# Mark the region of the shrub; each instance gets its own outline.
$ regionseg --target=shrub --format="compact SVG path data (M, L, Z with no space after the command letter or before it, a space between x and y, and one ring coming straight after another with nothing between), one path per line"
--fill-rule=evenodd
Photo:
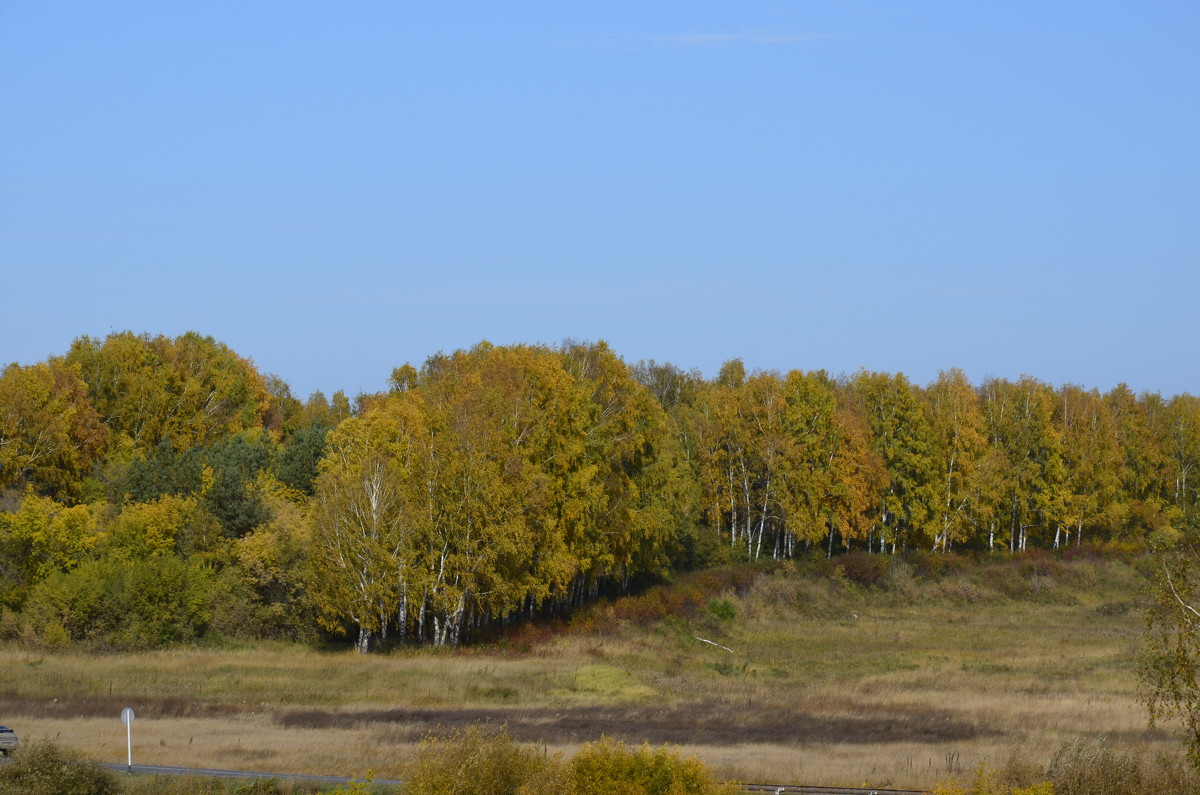
M939 598L962 602L973 603L981 599L981 593L970 581L961 577L956 577L952 579L945 579L935 584L931 590L932 594Z
M727 621L732 621L736 619L738 613L736 604L728 597L710 599L706 607L706 612L718 620Z
M954 782L942 782L934 789L932 795L1055 795L1053 784L1047 781L1038 782L1025 787L1015 786L1001 780L1002 777L982 763L970 787Z
M889 556L856 551L843 555L836 560L837 564L846 579L859 585L872 586L878 583L887 575L891 560Z
M906 599L912 601L917 597L918 593L912 566L900 559L893 557L890 561L888 567L887 584L892 591Z
M666 747L653 749L646 744L634 750L624 743L606 737L600 741L584 745L568 763L570 780L575 795L735 795L736 787L718 782L704 763L694 757L683 757L678 750Z
M19 637L21 632L21 625L18 614L6 608L0 608L0 640L5 640Z
M935 553L928 550L916 548L910 548L902 553L901 558L913 568L918 578L924 580L935 580L950 574L963 572L969 568L969 561L956 552L948 553Z
M0 795L114 795L120 791L116 778L113 773L96 763L78 759L64 751L55 743L47 741L30 744L14 753L11 763L0 768Z
M505 728L489 731L477 725L442 736L430 735L423 742L406 776L405 795L736 795L736 787L717 782L703 762L693 757L683 757L677 750L665 747L652 750L647 744L636 750L609 738L585 745L566 763L557 755L544 755L535 748L515 743Z
M512 795L563 790L543 788L557 782L558 775L554 770L559 764L557 757L544 757L534 748L517 744L505 729L489 731L476 724L464 730L456 730L445 736L429 735L422 742L416 757L406 776L405 795Z
M1077 740L1068 743L1059 749L1051 760L1049 771L1058 795L1128 795L1141 791L1141 772L1139 759L1131 754L1117 753L1102 740L1095 743L1086 743Z
M259 779L236 786L232 791L231 795L281 795L282 791L276 778L272 777L271 778Z
M1116 751L1102 739L1092 743L1077 741L1069 742L1059 749L1052 759L1048 771L1056 795L1158 795L1165 793L1200 792L1200 773L1187 765L1180 757L1159 756L1147 763L1136 751Z
M121 648L149 648L197 638L206 631L211 609L209 602L213 575L201 565L182 560L172 555L129 562L106 559L85 562L71 572L52 575L32 589L21 616L35 631L42 645L54 647L75 639L90 641L97 645Z

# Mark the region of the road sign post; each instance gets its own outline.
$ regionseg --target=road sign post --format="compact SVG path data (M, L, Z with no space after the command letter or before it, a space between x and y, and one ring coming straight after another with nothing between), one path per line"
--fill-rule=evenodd
M127 731L127 772L132 773L132 753L131 728L134 718L134 712L129 706L122 709L120 717L122 722L126 725Z

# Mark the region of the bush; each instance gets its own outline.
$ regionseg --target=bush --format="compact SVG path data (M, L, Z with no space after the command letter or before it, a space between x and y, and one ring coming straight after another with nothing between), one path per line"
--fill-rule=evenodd
M1142 777L1139 758L1129 754L1116 752L1102 740L1096 743L1070 742L1059 749L1052 759L1049 769L1057 794L1062 795L1131 795L1139 791Z
M889 556L856 551L841 556L834 561L842 571L845 578L853 583L864 586L873 586L877 584L887 575L891 561Z
M645 744L636 750L609 737L584 745L568 764L572 792L576 795L735 795L736 787L718 782L704 763L694 757L682 757L678 750L665 747L654 749Z
M682 757L677 750L665 747L652 750L647 744L636 750L610 738L584 745L567 763L558 755L544 755L535 748L515 743L504 728L491 731L477 725L442 736L431 735L424 740L406 778L404 795L736 795L736 787L717 782L705 764L694 757Z
M492 731L473 725L464 730L456 730L445 736L430 735L423 740L417 755L405 778L404 795L531 795L538 792L563 792L557 781L560 764L557 757L544 757L534 748L517 744L504 728Z
M85 562L71 572L52 575L32 589L22 614L25 623L34 629L42 646L53 647L72 641L89 641L96 645L120 648L149 648L196 639L206 631L211 612L213 574L200 565L170 555L129 562L106 559Z
M0 768L0 795L115 795L121 790L113 773L96 763L78 759L68 754L53 742L38 742L26 746L13 754L11 763Z
M715 618L722 621L732 621L736 619L738 614L737 607L733 600L727 597L710 599L706 607L706 611Z
M1200 792L1200 774L1177 758L1160 756L1148 764L1135 751L1120 751L1113 749L1102 739L1092 743L1077 741L1067 743L1057 751L1051 761L1048 771L1056 795L1156 795L1174 792Z

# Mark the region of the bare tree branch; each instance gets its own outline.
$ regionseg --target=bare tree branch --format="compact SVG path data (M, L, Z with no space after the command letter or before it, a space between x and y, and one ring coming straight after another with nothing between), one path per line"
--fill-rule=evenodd
M1188 604L1182 599L1177 590L1170 575L1169 569L1164 561L1163 566L1164 573L1171 591L1179 605L1186 611L1191 613L1196 619L1200 619L1200 612ZM1194 619L1188 617L1189 623L1194 623Z

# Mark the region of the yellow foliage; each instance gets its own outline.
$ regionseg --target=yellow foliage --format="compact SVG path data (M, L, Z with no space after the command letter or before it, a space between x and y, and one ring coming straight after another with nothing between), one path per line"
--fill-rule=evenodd
M113 524L110 536L110 546L116 556L134 559L211 551L217 547L220 537L220 529L216 522L199 504L194 496L183 497L172 495L165 495L151 502L130 504L124 508Z
M1011 787L998 780L995 772L985 763L981 763L977 769L972 783L968 788L954 780L940 782L930 795L1053 795L1053 784L1049 782L1039 782L1027 787Z
M49 498L37 496L29 488L16 514L0 516L0 532L6 529L10 537L27 545L35 579L41 580L55 571L66 571L77 566L83 555L96 546L103 537L97 522L97 515L103 506L78 505L69 508Z

